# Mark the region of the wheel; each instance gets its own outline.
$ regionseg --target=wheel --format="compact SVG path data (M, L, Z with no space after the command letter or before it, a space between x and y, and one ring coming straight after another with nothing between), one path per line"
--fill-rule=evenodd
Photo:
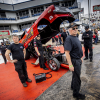
M25 60L29 59L30 57L30 53L27 48L26 51Z
M52 69L54 71L55 71L59 70L60 66L60 65L59 61L55 58L54 58L50 60L49 60L48 64L51 70Z

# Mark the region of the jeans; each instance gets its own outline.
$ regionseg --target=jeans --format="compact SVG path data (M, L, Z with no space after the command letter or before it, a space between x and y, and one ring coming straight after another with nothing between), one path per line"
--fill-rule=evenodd
M96 38L94 38L96 45L98 41L98 40L97 36Z

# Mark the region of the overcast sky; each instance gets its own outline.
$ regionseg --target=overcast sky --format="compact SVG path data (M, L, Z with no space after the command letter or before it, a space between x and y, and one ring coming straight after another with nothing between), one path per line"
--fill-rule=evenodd
M84 8L84 14L87 14L88 12L88 0L77 0L77 2L81 2L81 8ZM12 4L13 2L13 4L26 1L30 1L28 0L0 0L0 2L2 2ZM91 0L91 12L93 12L93 6L96 5L100 5L100 0Z

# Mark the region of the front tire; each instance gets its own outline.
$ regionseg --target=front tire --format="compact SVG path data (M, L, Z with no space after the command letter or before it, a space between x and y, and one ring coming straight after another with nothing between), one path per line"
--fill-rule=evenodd
M48 64L51 70L55 71L59 70L60 66L60 65L59 61L55 58L54 58L50 60L49 60Z

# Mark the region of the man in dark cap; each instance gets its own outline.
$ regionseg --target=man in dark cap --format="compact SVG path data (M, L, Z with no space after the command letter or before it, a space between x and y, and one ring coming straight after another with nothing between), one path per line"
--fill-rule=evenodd
M84 60L87 60L88 58L88 51L89 49L89 54L90 62L92 62L93 56L92 45L92 41L93 33L89 30L89 26L85 26L85 30L87 30L83 33L82 38L83 40L84 38L84 44L85 52L85 56Z
M73 91L73 97L77 98L78 99L85 99L85 95L79 93L80 88L81 84L80 73L81 75L81 69L82 59L81 59L83 55L83 53L81 43L77 37L78 27L79 26L75 23L71 23L68 28L69 28L69 31L70 35L65 39L64 48L66 56L66 58L68 62L69 66L69 70L72 71L72 77L71 88Z

